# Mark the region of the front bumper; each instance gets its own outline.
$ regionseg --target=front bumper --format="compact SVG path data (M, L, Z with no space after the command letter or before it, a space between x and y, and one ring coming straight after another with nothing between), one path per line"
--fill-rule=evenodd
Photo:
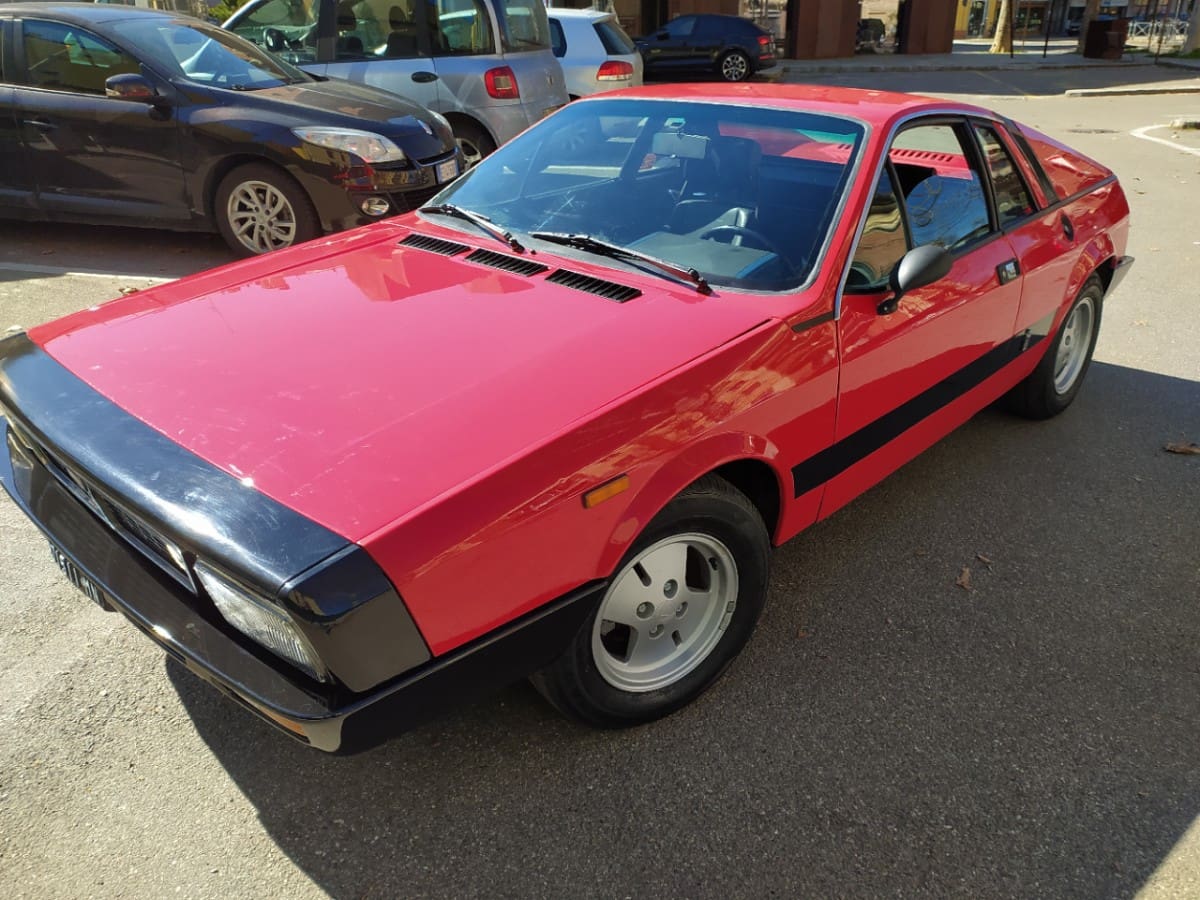
M480 696L530 674L556 658L597 606L605 588L603 583L588 584L489 634L367 692L324 691L284 675L277 664L241 644L194 607L185 591L99 520L38 463L14 465L9 452L0 453L0 480L19 507L43 532L55 548L102 592L103 605L119 612L177 661L244 707L291 736L323 751L353 752L366 749L458 703ZM0 417L0 435L8 448L8 424Z
M466 169L461 152L456 148L453 152L409 166L354 166L330 180L328 169L312 170L302 169L296 173L313 201L324 230L328 232L343 230L376 221L386 216L400 214L418 208L443 189ZM390 207L381 217L364 214L361 203L368 198L384 198ZM453 175L447 176L443 173L444 166L451 161L455 162Z

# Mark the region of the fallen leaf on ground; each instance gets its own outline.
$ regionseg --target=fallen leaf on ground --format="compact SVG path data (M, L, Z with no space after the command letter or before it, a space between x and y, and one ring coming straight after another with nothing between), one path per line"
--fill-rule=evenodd
M990 569L992 565L992 561L989 557L982 553L976 553L976 559L984 564Z
M973 590L971 582L971 570L967 567L964 566L958 578L956 579L955 584L968 592Z
M41 250L40 255L50 255L54 254L55 251L52 249Z
M1170 453L1185 455L1200 455L1200 444L1192 442L1187 443L1179 442L1173 442L1165 444L1164 450Z
M18 325L13 325L6 328L5 334L14 334L22 330L22 326Z
M1148 324L1147 320L1142 319L1140 320L1135 320L1133 324L1136 326L1145 326Z
M805 630L801 629L797 633L797 638L801 639L805 639L809 637L809 634Z
M139 292L141 288L133 287L121 287L118 292L124 295L128 295Z

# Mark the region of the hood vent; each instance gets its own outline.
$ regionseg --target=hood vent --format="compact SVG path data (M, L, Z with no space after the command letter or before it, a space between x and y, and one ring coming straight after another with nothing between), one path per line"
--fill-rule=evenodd
M424 235L411 233L399 243L413 248L448 256L453 256L471 249L467 245Z
M477 249L466 258L467 261L488 266L519 275L528 276L537 274L547 271L549 267L545 265L527 260L484 249Z
M573 289L595 294L618 303L623 303L641 295L641 291L635 288L583 274L569 271L564 269L558 269L545 280Z

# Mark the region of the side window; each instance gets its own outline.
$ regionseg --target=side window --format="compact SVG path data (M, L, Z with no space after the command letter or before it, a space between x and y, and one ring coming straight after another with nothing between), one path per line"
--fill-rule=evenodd
M846 290L854 292L872 292L886 290L892 270L908 249L899 200L887 168L881 174L875 195L872 200L846 283Z
M567 42L561 25L558 20L551 18L549 22L551 41L551 48L555 57L561 58L565 55L567 48Z
M336 30L335 59L342 61L392 57L412 57L418 55L416 30L410 4L405 0L393 4L379 0L367 1L341 0L336 9Z
M53 90L104 95L106 80L113 75L140 72L140 66L135 59L109 43L72 25L28 19L22 25L23 43L28 80L31 85Z
M317 27L317 0L268 0L243 16L231 30L235 33L259 46L274 52L315 46Z
M1030 215L1035 210L1030 193L1013 159L994 130L989 127L977 125L975 131L980 141L992 181L999 224L1002 226Z
M697 17L693 16L684 16L667 23L664 29L668 34L672 38L678 39L690 36L695 28Z
M899 189L902 194L913 245L938 244L952 252L962 249L991 232L982 176L972 155L967 152L962 130L954 125L917 125L901 132L896 138L889 153Z
M465 55L492 54L496 52L490 18L483 0L436 0L436 5L431 8L430 15L436 15L437 25L431 28L434 55Z

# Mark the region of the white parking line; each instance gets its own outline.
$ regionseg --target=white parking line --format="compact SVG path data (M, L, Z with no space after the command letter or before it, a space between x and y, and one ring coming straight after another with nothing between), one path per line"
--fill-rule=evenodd
M42 275L120 279L136 279L154 284L162 284L176 279L122 272L72 270L60 267L21 263L10 263L0 262L0 270L26 272Z
M1133 130L1129 133L1136 138L1164 145L1178 151L1196 156L1200 156L1200 149L1182 146L1175 142L1149 135L1145 133L1155 129L1169 127L1161 124L1147 126Z

